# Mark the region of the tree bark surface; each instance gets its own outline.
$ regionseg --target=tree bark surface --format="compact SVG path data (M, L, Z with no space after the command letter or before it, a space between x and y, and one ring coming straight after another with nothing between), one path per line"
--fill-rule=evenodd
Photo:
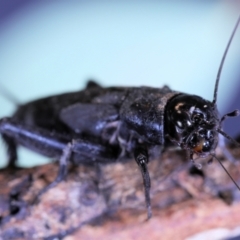
M27 169L20 169L14 170L4 169L0 171L0 239L4 240L39 239L93 240L98 239L111 240L115 239L134 240L149 239L153 240L188 239L194 240L197 234L202 234L202 239L219 239L218 235L231 234L231 230L236 229L240 224L240 192L221 167L216 160L209 166L203 159L201 171L192 167L183 151L167 151L161 155L161 159L155 159L148 164L151 180L151 202L153 213L151 220L146 220L147 216L141 173L135 161L118 162L106 165L84 166L70 166L66 180L47 191L36 200L39 191L49 184L55 179L58 169L58 164L54 163ZM224 158L219 148L217 151L217 155L235 180L240 183L240 167L237 160L234 164ZM236 159L240 159L240 150L236 148L229 149Z

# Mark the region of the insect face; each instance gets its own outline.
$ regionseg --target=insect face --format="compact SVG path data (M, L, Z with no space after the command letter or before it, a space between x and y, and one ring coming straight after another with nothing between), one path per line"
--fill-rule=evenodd
M210 102L200 97L191 95L181 94L170 100L166 108L165 128L169 136L170 140L178 144L181 148L189 150L191 155L195 153L200 157L204 157L208 155L215 150L218 140L218 134L217 129L219 128L219 124L218 113L214 105Z

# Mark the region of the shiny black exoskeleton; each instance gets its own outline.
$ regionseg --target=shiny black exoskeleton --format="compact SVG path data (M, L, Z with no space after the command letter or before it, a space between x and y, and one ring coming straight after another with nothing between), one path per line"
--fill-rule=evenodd
M104 88L92 81L88 82L85 90L52 96L36 100L20 106L12 117L0 119L0 133L7 146L9 167L14 166L17 159L17 146L21 145L48 157L59 159L60 164L59 173L55 182L56 183L62 180L66 174L68 161L78 164L108 163L127 158L134 157L141 171L145 188L145 195L149 219L151 216L150 193L150 179L147 167L149 155L156 146L164 147L166 142L169 141L188 151L192 160L195 154L199 157L216 157L214 152L218 142L218 133L230 139L228 135L221 130L221 123L227 116L237 116L237 111L224 115L220 120L216 106L218 84L221 71L225 57L234 34L240 21L239 17L225 52L218 73L214 93L214 98L212 102L205 100L198 96L185 94L173 91L166 86L162 88L138 87L120 87Z
M215 150L217 144L219 124L217 111L212 103L196 96L175 92L167 87L159 88L142 87L136 88L104 88L94 82L90 81L87 85L85 90L81 91L58 95L36 100L21 106L11 118L4 118L0 120L0 130L3 140L7 143L8 150L9 164L14 165L17 158L17 145L22 145L48 157L60 159L60 168L58 177L56 181L63 179L66 173L67 162L71 161L77 164L92 164L96 162L107 163L134 157L142 172L149 217L151 216L150 199L149 195L150 181L147 166L149 159L149 153L158 146L162 148L168 140L189 151L191 155L196 154L200 157L205 157ZM154 155L162 153L160 151Z
M192 154L197 154L202 157L206 157L209 153L214 151L217 145L218 141L218 133L217 131L220 127L219 119L217 110L214 104L198 96L188 95L184 94L180 94L170 100L166 107L165 116L165 128L171 140L184 149L188 149Z

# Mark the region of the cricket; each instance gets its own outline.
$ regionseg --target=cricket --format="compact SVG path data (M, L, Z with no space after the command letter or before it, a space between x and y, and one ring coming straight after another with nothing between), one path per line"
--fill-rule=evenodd
M152 215L150 193L151 181L148 169L148 163L152 156L160 156L163 148L167 145L174 145L186 150L191 161L196 165L199 158L205 158L208 162L216 158L240 191L239 186L229 174L215 154L215 150L218 144L220 135L240 146L236 141L223 131L222 124L226 118L237 116L240 111L236 110L219 117L217 106L218 89L221 73L227 53L240 21L239 16L222 58L215 82L212 101L206 100L199 96L187 94L172 90L166 86L160 88L144 87L103 87L94 81L89 81L84 90L51 96L35 100L19 106L13 116L0 119L0 132L2 139L6 145L8 163L7 168L15 168L17 161L17 147L20 145L47 157L59 160L59 172L54 182L40 192L40 197L44 192L53 187L66 177L69 163L90 165L96 163L106 164L128 159L135 159L142 175L148 220Z

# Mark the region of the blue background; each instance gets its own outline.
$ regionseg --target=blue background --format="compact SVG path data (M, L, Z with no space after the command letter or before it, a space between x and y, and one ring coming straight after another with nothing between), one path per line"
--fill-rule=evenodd
M77 90L83 88L87 79L95 79L104 86L118 85L123 86L136 86L147 85L161 88L165 83L175 90L199 95L212 101L216 74L225 48L233 28L240 13L240 1L95 1L47 1L9 0L0 2L0 89L6 89L16 98L19 103L24 103L30 100L48 95ZM220 83L218 104L221 114L240 107L239 95L240 71L240 29L238 29L225 63ZM19 158L24 166L34 165L48 160L21 148ZM1 94L0 99L0 117L10 116L16 106ZM227 120L224 128L226 132L233 136L240 133L240 118ZM0 148L0 163L4 164L6 157L2 142Z

